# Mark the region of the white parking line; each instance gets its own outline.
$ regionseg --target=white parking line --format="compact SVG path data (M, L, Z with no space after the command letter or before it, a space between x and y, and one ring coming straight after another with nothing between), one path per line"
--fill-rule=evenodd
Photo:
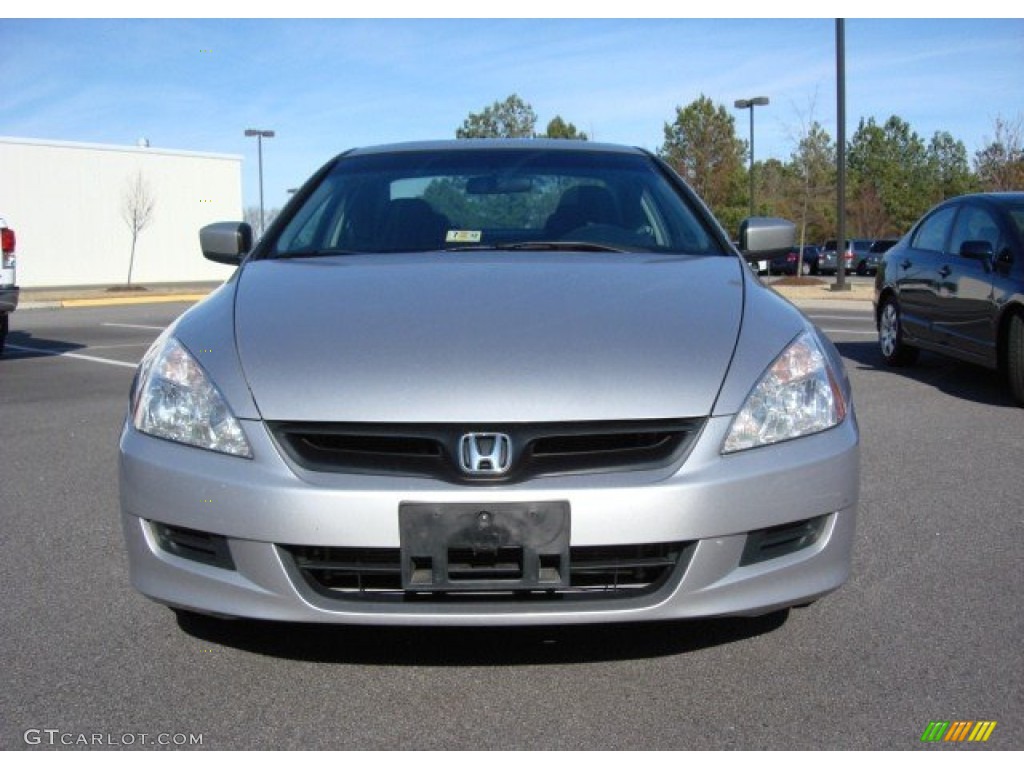
M134 369L138 364L112 360L71 352L50 350L21 346L8 343L6 346L11 349L51 356L66 357Z
M869 336L877 336L877 331L863 331L843 329L838 329L823 328L820 329L826 333L833 334L862 335Z
M831 320L854 321L864 321L868 318L864 318L865 313L846 315L823 315L812 313L808 313L811 318L815 320Z
M91 350L110 349L137 347L149 347L152 343L147 341L148 342L129 343L106 345L98 345L87 347Z
M163 331L165 327L146 325L133 324L113 323L106 322L101 324L102 326L111 327L152 330Z

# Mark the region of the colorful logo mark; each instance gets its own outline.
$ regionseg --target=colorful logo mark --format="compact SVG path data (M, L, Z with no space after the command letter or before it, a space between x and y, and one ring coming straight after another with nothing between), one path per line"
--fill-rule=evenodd
M987 742L997 724L997 721L930 721L920 738L921 742L961 742L965 741L974 742Z

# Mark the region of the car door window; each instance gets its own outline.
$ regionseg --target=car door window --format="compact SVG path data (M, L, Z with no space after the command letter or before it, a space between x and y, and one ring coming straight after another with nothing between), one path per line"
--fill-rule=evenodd
M914 235L911 246L916 249L940 252L944 250L951 224L957 209L953 206L940 209L923 221Z
M1003 245L999 227L997 222L988 210L974 205L964 205L956 219L950 244L950 251L954 254L959 254L962 244L967 241L983 241L989 243L993 253L999 253Z
M1024 207L1017 207L1008 209L1009 219L1014 227L1016 228L1018 239L1024 239Z

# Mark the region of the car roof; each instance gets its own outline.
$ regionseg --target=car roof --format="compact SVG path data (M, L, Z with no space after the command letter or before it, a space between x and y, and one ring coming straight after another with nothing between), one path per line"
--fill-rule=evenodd
M354 148L342 154L349 157L376 154L387 154L405 152L434 151L478 151L502 149L532 150L536 151L571 150L592 153L610 153L644 155L649 153L636 147L579 140L527 138L525 139L458 139L406 142Z
M1003 192L993 192L973 193L959 196L948 199L943 203L965 202L973 200L977 200L986 201L997 204L1015 204L1024 203L1024 191L1007 191Z

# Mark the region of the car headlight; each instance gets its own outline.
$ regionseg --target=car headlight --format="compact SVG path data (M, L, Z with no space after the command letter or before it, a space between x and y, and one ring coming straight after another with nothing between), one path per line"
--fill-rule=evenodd
M173 336L164 333L151 347L140 365L132 398L132 421L136 429L149 435L236 456L252 458L252 451L238 421L231 412L224 399L197 361Z
M723 445L722 453L731 453L816 433L837 425L845 418L847 406L837 375L813 333L805 331L782 352L764 373L735 417Z

